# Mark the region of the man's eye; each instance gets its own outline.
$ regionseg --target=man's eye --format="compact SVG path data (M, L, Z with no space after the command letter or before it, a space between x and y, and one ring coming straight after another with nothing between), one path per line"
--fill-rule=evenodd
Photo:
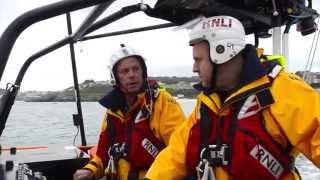
M128 69L124 69L119 71L121 73L119 74L124 74L128 73Z
M138 71L140 69L137 67L133 67L133 71Z

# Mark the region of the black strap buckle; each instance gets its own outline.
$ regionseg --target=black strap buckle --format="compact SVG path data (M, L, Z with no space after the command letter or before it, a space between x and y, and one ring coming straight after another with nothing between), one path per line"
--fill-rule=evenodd
M223 144L219 146L215 145L209 145L205 148L202 149L200 153L200 159L206 159L209 161L210 165L214 167L217 166L228 165L229 161L229 147L227 144Z
M125 157L127 154L126 147L126 143L117 143L115 144L109 148L108 153L109 157L113 157L114 160L118 160L123 157Z

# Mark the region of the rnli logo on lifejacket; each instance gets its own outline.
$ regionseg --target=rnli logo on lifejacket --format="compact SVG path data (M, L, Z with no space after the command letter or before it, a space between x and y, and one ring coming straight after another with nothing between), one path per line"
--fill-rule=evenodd
M267 169L274 177L278 179L282 173L284 169L280 163L272 156L270 152L269 152L264 148L260 145L256 145L251 151L250 154L253 158L259 161L261 165Z
M241 108L238 114L238 120L246 118L250 116L254 115L259 112L260 109L258 104L257 99L255 95L252 95L248 97Z
M145 150L152 156L155 158L158 154L159 152L156 146L153 145L148 139L144 138L142 141L142 145Z
M203 22L202 27L202 29L212 28L219 27L227 27L231 28L232 26L232 19L222 18L211 18L213 19L209 19L207 22Z

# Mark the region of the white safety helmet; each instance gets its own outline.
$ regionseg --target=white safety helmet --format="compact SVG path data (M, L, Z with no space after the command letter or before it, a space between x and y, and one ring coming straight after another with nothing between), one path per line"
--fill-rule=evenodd
M108 67L111 76L110 79L110 83L115 86L117 79L115 75L116 75L116 69L115 67L118 63L119 62L125 58L129 57L134 56L138 57L139 60L141 60L142 70L143 68L143 75L145 79L147 76L147 71L145 61L146 61L144 57L136 50L130 47L128 47L123 44L119 45L122 46L117 51L113 52L111 56L110 57L110 63Z
M210 51L210 55L212 62L216 64L220 64L224 63L228 61L238 54L245 46L245 31L243 26L241 22L235 18L230 16L215 16L208 18L202 18L191 30L189 35L190 39L190 45L193 45L202 41L206 41L209 43Z

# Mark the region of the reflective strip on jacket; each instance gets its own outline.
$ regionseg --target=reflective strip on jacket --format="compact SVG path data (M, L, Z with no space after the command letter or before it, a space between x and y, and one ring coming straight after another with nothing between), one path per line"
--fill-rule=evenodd
M158 95L154 101L153 110L150 120L150 130L153 132L154 136L164 144L167 145L172 132L177 126L182 124L185 119L185 117L181 108L177 101L167 92L164 90L160 90ZM123 122L127 120L121 111L114 112L108 109L104 118L102 125L99 141L98 145L97 154L84 168L89 169L95 174L96 180L104 175L104 171L109 158L106 154L108 145L107 143L108 139L107 126L107 120L108 116L113 116L118 118ZM118 162L118 174L120 177L120 179L127 180L130 169L130 162L125 159L121 158ZM146 172L141 170L139 173L139 179L143 178ZM138 99L144 98L144 93L138 94ZM139 145L143 144L141 142L132 142ZM138 155L136 158L140 158Z
M290 143L293 147L289 155L296 156L300 152L313 162L318 168L320 165L320 98L319 93L312 88L295 75L284 72L281 72L273 81L270 90L275 103L264 109L262 113L265 121L265 125L266 129L276 142L280 143L285 147ZM216 93L210 95L211 100L202 93L198 96L196 106L189 118L173 134L168 145L157 157L146 176L150 180L171 179L183 179L188 173L186 163L186 151L191 128L197 123L197 119L201 102L207 105L213 112L217 113L228 109L221 109L222 105ZM265 83L271 82L266 75L244 86L226 99L224 105L238 95L251 90ZM231 175L226 172L223 168L219 167L214 169L217 180L221 180L232 179ZM299 179L297 174L293 172L281 179L290 180ZM245 167L247 162L242 162ZM248 169L248 171L254 171L254 169Z

